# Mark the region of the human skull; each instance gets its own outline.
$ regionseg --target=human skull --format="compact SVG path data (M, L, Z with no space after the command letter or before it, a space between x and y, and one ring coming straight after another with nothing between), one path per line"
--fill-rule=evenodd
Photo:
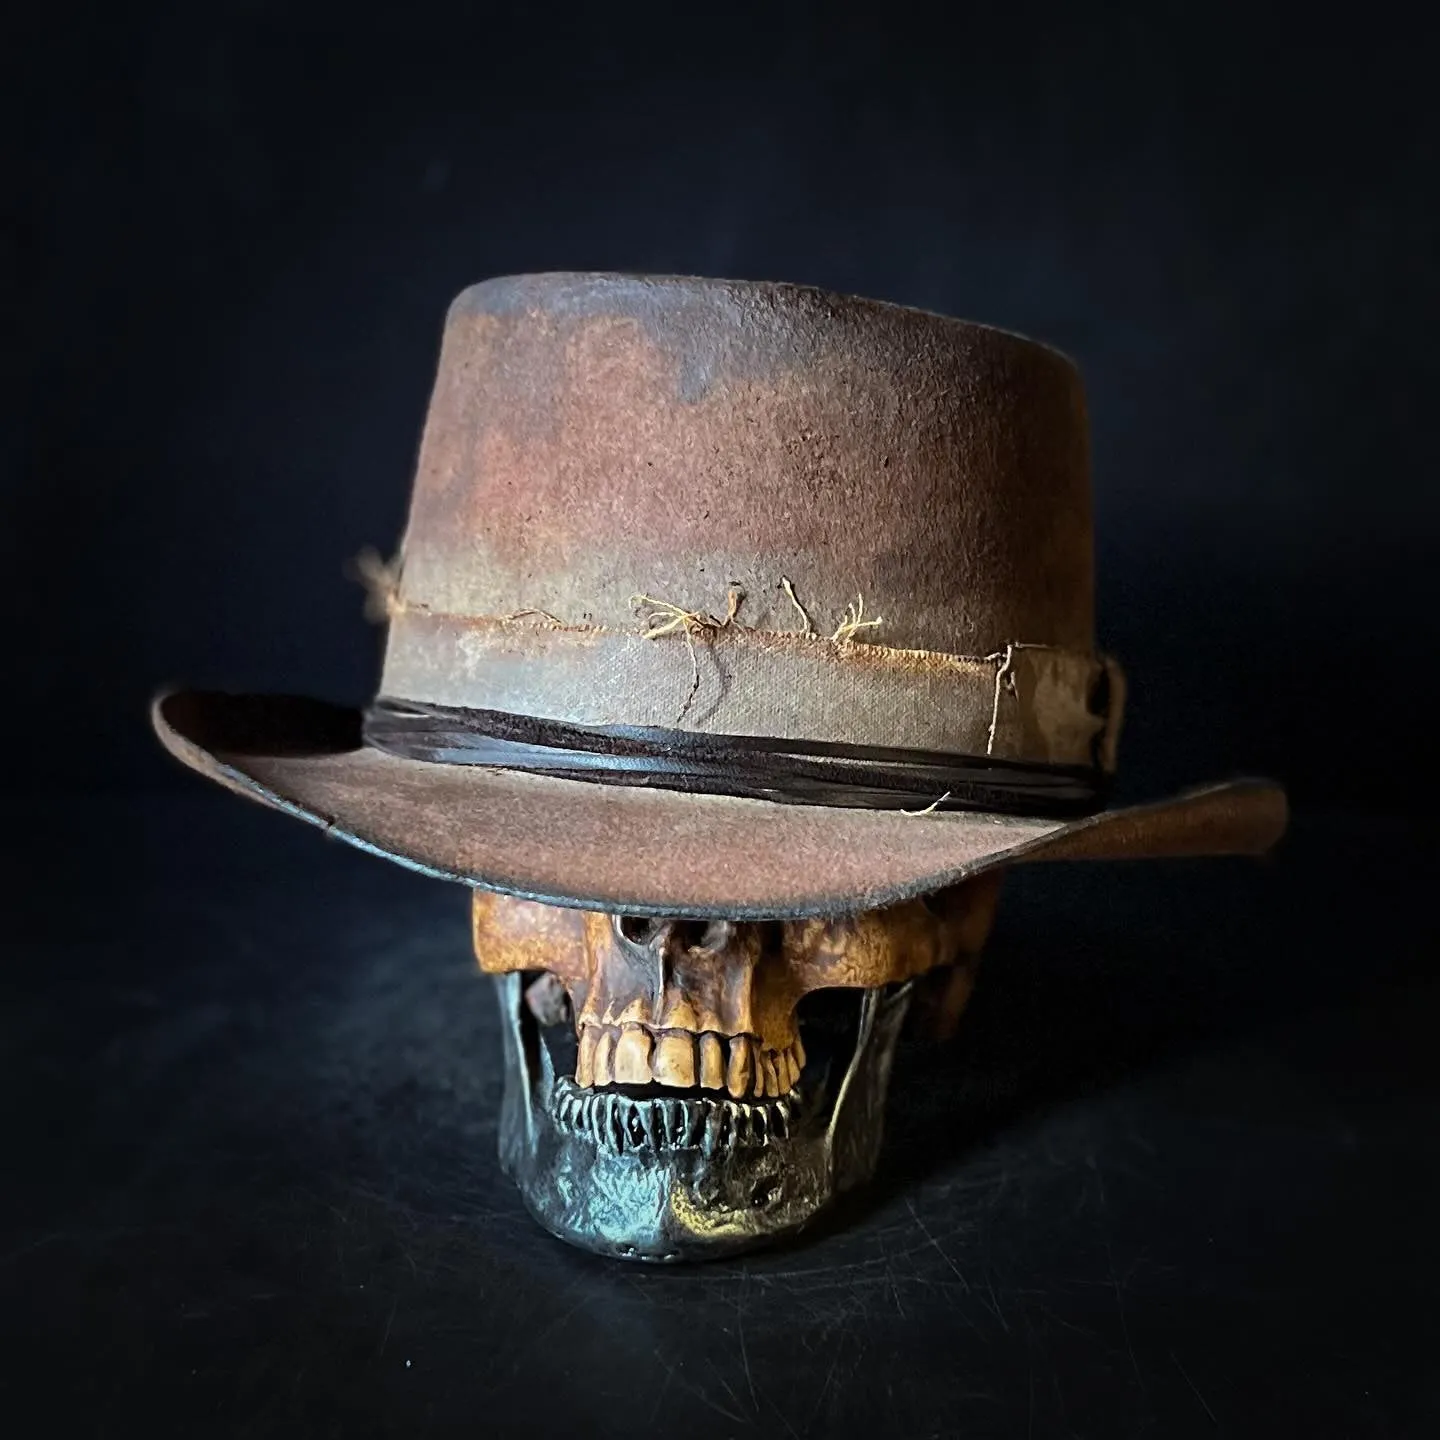
M964 1002L994 913L999 881L993 874L922 900L841 917L766 922L645 917L570 910L475 890L472 915L475 952L482 970L496 976L504 1024L506 1072L500 1142L502 1159L539 1222L566 1241L608 1255L659 1262L701 1259L751 1248L799 1229L837 1194L867 1179L875 1167L893 1053L917 978L953 966L948 981L933 989L931 1030L947 1030Z

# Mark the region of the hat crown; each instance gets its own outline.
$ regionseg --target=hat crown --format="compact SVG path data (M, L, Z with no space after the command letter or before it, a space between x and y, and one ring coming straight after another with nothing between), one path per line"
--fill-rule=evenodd
M187 764L360 846L432 874L553 903L670 916L802 918L884 906L1023 859L1262 852L1285 827L1284 795L1268 783L1239 783L1068 823L1059 814L1098 798L1114 761L1125 690L1118 666L1093 652L1091 530L1085 417L1079 377L1064 356L1016 336L925 313L785 285L545 274L493 281L464 292L451 309L419 462L398 592L383 584L390 622L380 695L364 716L292 698L180 692L159 698L152 715L163 742ZM861 593L879 627L848 630L838 622ZM678 624L655 625L661 606L634 607L641 592L674 606Z
M822 635L832 634L858 596L879 624L859 637L890 647L982 656L1016 643L1089 651L1093 645L1093 574L1087 426L1080 375L1058 351L1002 331L908 308L784 284L598 274L547 274L493 279L465 290L450 308L415 481L398 603L409 610L449 616L498 617L534 610L573 625L634 632L636 594L723 617L731 589L744 593L738 619L759 631L794 632L800 620L785 581Z

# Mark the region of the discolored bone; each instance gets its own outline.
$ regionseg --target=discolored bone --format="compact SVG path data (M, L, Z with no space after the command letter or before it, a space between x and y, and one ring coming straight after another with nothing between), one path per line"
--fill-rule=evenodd
M544 973L526 987L525 996L526 1004L539 1023L547 1026L561 1023L570 1017L570 1001L562 982L554 974Z
M993 919L1000 877L990 874L934 897L849 916L782 922L713 922L704 926L681 920L643 921L628 935L618 916L566 910L475 889L471 929L478 963L487 973L546 970L567 988L579 1033L588 1025L624 1027L621 1034L643 1031L653 1045L664 1032L713 1033L730 1039L726 1088L766 1086L765 1056L772 1061L799 1041L795 1010L804 995L825 987L871 988L901 982L981 951ZM639 1073L643 1042L636 1037L625 1051L626 1073ZM734 1037L748 1036L756 1054L736 1054ZM620 1050L614 1060L619 1081Z
M709 1089L720 1089L725 1088L726 1059L724 1046L719 1036L712 1032L706 1032L700 1039L700 1071L699 1082L702 1087Z
M738 1099L749 1091L753 1078L753 1059L751 1042L749 1036L739 1036L732 1040L726 1072L726 1086L731 1096Z
M565 1240L608 1254L655 1260L698 1258L746 1249L803 1225L836 1194L868 1177L878 1152L891 1057L915 976L933 975L936 983L923 1011L935 1030L950 1028L969 994L975 963L993 918L999 880L987 878L928 899L851 916L780 923L659 920L566 911L476 890L472 922L478 963L499 978L507 1028L507 1076L501 1152L536 1217ZM826 987L856 991L860 1033L851 1051L828 1056L808 1092L796 1007L806 995ZM523 1010L541 1024L566 1022L553 993L519 977L538 971L564 990L577 1031L574 1075L559 1073L519 1025ZM531 992L550 1000L543 1007L530 1003Z

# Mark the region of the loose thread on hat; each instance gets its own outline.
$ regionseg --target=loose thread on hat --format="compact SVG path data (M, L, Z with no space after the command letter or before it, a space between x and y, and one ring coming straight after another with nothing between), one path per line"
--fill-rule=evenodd
M1015 682L1013 672L1014 654L1016 647L1013 643L1007 645L1003 654L1003 660L996 670L991 721L988 732L986 754L993 754L999 721L1002 687L1009 688L1011 693L1015 693ZM1000 658L998 654L987 659Z
M676 718L676 723L684 717L700 688L701 676L695 637L715 634L735 624L739 609L745 597L743 590L733 587L727 593L727 612L723 620L705 612L693 611L647 594L631 595L631 604L636 607L649 607L643 618L645 639L655 640L674 633L683 634L689 650L693 671L693 682Z
M811 617L798 599L791 581L787 578L781 577L781 585L788 598L801 617L804 624L804 629L802 633L806 636L813 636L815 632Z
M936 813L941 805L951 798L952 792L948 791L929 805L919 810L901 810L901 814L913 817L920 817Z
M549 611L535 607L527 607L509 613L499 618L507 622L531 616L536 616L544 619L557 626L563 627L565 622Z
M346 577L361 584L365 588L364 614L366 619L375 624L385 624L399 609L399 589L403 557L399 551L389 562L372 546L366 546L346 564Z
M864 618L864 605L863 594L857 594L857 599L847 605L845 617L831 637L832 642L842 643L852 640L858 631L879 627L884 623L882 618L877 617L869 619Z
M727 595L727 613L723 620L705 612L687 610L682 606L645 594L631 595L631 605L638 607L648 607L649 613L644 616L645 638L654 639L683 630L688 634L694 634L722 630L735 622L740 607L745 597L742 590L732 587Z

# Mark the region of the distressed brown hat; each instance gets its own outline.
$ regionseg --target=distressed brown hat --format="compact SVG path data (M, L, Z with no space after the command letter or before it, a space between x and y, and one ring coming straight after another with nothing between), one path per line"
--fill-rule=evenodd
M1087 420L1079 372L1063 354L1013 334L925 312L783 284L554 273L492 280L461 293L449 312L396 579L385 595L389 629L380 695L363 715L312 701L180 691L159 698L152 717L161 739L181 760L224 784L423 872L553 903L646 913L788 918L881 906L1020 860L1260 853L1278 839L1287 818L1283 792L1265 780L1230 781L1142 806L1105 809L1125 694L1119 666L1095 649Z

